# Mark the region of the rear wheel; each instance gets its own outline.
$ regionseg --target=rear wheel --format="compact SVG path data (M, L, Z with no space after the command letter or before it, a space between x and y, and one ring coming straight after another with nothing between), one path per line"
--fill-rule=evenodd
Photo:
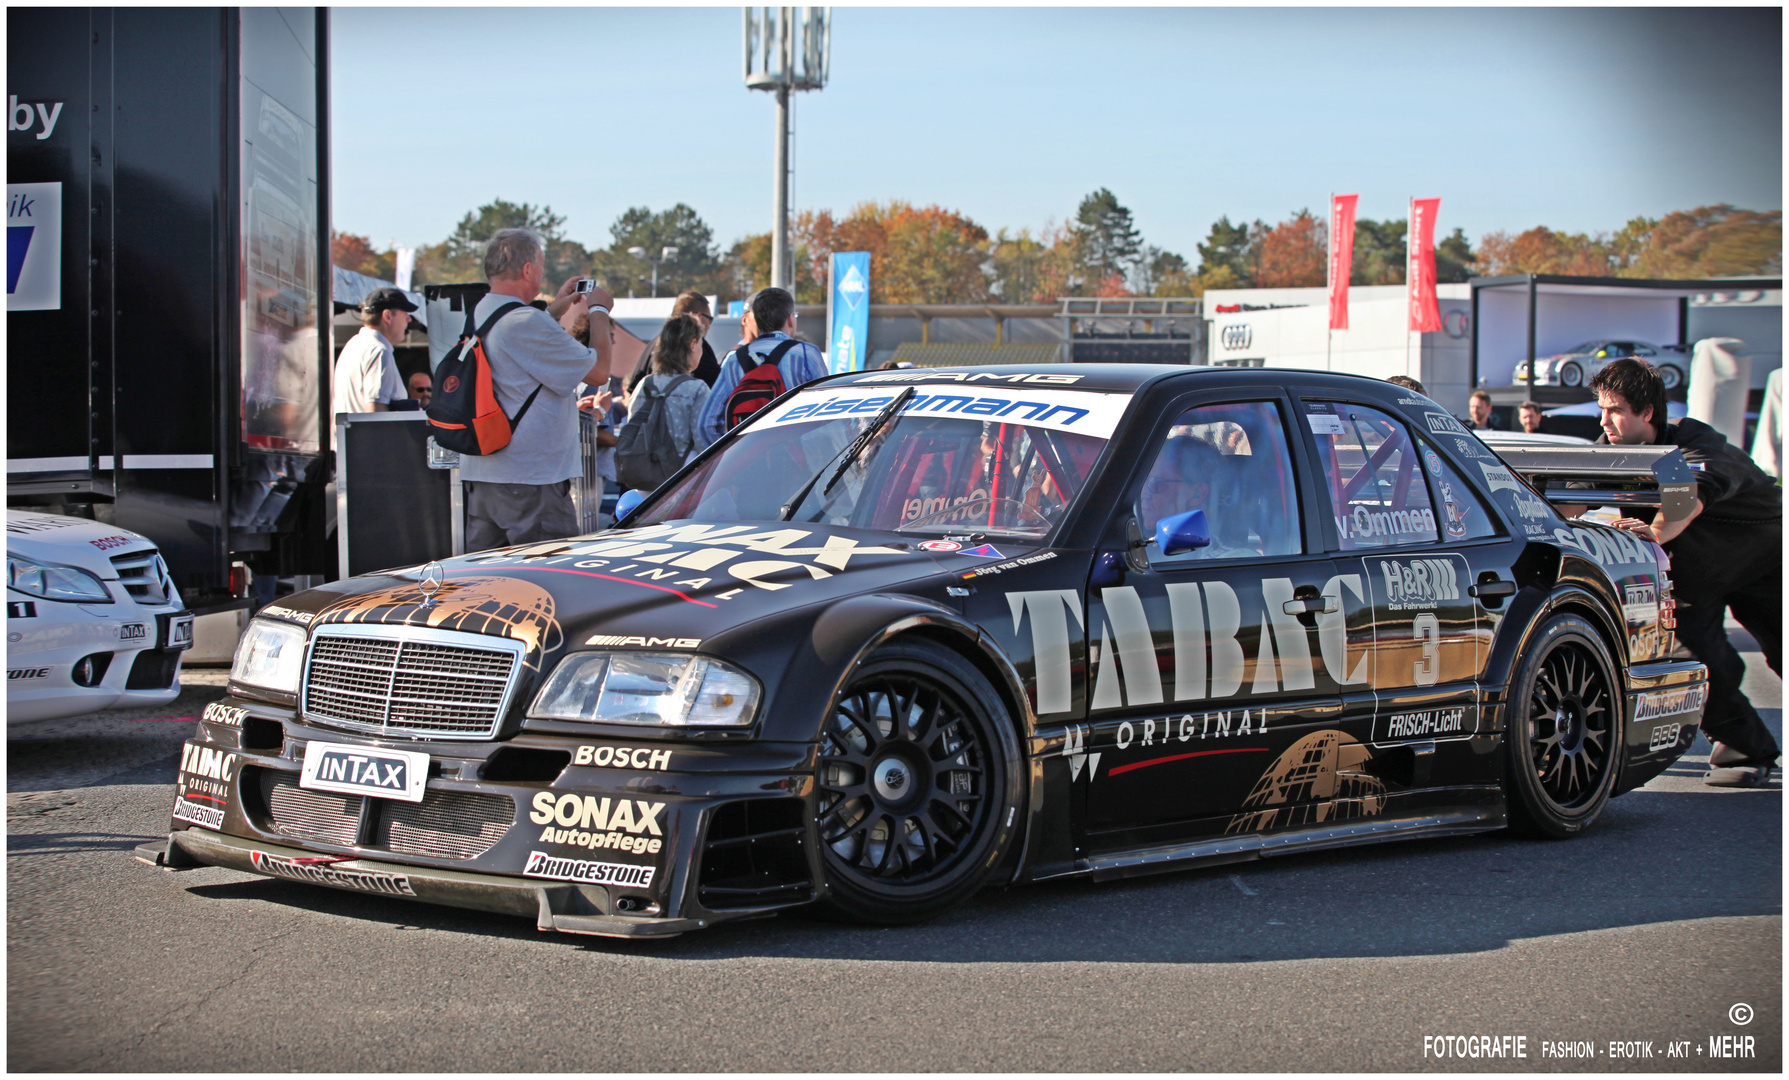
M1675 390L1683 384L1684 376L1681 368L1671 364L1660 364L1657 369L1664 387L1668 390Z
M912 639L875 649L834 703L821 735L817 775L817 832L829 882L828 906L855 920L883 923L914 922L929 918L970 897L991 877L1016 833L1020 753L1012 722L997 693L977 669L955 653L929 642Z
M1510 720L1507 732L1509 808L1512 828L1529 835L1558 838L1575 836L1596 821L1611 795L1621 753L1624 708L1607 648L1593 627L1581 617L1563 614L1545 623L1530 647L1510 691Z
M1584 373L1582 367L1574 362L1568 362L1561 367L1559 373L1559 380L1561 385L1569 387L1578 387L1583 385L1584 379Z

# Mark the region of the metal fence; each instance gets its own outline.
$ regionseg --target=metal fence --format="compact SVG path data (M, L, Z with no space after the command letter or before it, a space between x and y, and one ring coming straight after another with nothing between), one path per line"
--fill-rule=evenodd
M580 534L595 532L600 528L604 487L604 482L598 470L598 447L597 442L598 418L596 414L579 410L578 417L580 458L582 473L571 481L571 495Z

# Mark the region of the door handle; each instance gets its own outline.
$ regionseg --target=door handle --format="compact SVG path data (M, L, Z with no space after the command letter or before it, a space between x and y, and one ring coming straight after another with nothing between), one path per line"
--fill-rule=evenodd
M1330 614L1339 610L1339 601L1333 596L1305 598L1285 601L1282 608L1285 614L1294 616L1313 613Z
M1518 586L1514 581L1493 580L1469 586L1468 592L1470 596L1481 599L1485 598L1502 597L1514 595L1518 590Z

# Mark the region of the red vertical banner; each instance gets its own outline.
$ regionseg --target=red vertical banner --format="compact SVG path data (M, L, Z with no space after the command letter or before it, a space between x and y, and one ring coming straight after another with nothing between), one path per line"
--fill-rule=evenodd
M1440 199L1411 199L1411 210L1406 274L1409 311L1408 330L1418 332L1436 332L1442 329L1438 308L1434 251L1434 230Z
M1348 294L1358 194L1333 196L1330 207L1328 284L1329 302L1329 329L1348 329Z

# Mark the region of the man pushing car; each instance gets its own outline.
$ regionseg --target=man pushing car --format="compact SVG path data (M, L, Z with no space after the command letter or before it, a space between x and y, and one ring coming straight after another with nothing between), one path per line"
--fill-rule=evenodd
M1772 671L1780 675L1782 503L1781 487L1712 427L1688 417L1675 424L1666 423L1666 388L1656 368L1634 357L1609 363L1591 382L1602 414L1603 442L1620 445L1669 444L1679 448L1697 476L1697 502L1689 517L1675 522L1623 518L1614 525L1663 545L1670 556L1676 602L1676 636L1710 671L1710 695L1702 725L1713 746L1707 783L1716 786L1756 787L1766 782L1779 754L1778 744L1740 688L1746 668L1723 628L1727 609L1755 637Z

